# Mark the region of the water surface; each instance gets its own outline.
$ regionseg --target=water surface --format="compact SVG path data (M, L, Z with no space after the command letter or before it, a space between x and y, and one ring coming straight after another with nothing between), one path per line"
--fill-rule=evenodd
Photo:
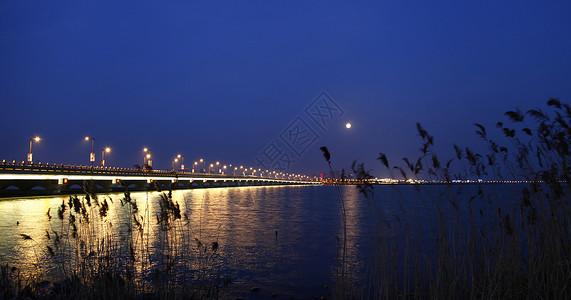
M339 201L339 194L347 207L348 258L351 274L357 282L366 270L367 260L371 255L372 245L380 236L398 242L404 233L426 239L434 229L434 215L439 199L457 199L464 202L477 192L479 186L425 186L421 188L412 186L375 186L373 198L364 198L355 186L286 186L282 187L239 187L174 191L171 198L179 204L182 215L176 237L167 241L157 225L160 194L156 192L130 194L138 208L136 215L147 221L147 243L134 239L135 249L147 248L152 259L146 267L150 268L161 261L158 251L167 242L196 248L193 244L197 239L208 245L215 241L219 245L216 254L208 263L211 271L218 273L224 278L232 277L232 284L223 290L226 296L246 298L276 296L280 298L306 298L330 295L334 280L338 241L343 233ZM35 270L38 263L47 264L45 247L54 241L47 238L47 233L70 232L67 220L57 220L57 211L63 202L67 203L70 196L1 200L0 208L0 258L2 262L20 266L24 269ZM125 210L127 204L121 202L123 194L99 195L99 200L108 199L110 209L104 223L100 223L98 235L114 236L117 241L122 241L129 233L132 210ZM191 260L197 257L178 252L183 259ZM498 199L487 199L489 203L503 197L503 192L494 192ZM200 264L191 262L184 265L200 268ZM195 275L197 270L179 270ZM254 294L249 290L254 287L261 289ZM22 234L29 236L32 240L23 238ZM118 242L117 247L125 246ZM49 209L51 218L47 214Z

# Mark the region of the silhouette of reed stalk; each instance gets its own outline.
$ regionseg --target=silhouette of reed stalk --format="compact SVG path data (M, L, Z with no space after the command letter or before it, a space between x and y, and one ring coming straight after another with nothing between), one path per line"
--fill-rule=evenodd
M504 113L514 125L508 127L502 121L496 124L508 143L504 146L492 139L483 125L476 124L476 134L486 143L487 153L480 154L467 147L453 146L456 156L443 164L433 150L434 138L418 123L417 130L423 142L420 158L413 160L404 157L405 167L395 166L391 168L387 157L381 153L378 159L389 170L398 170L403 179L428 178L440 183L439 185L415 185L418 194L425 195L426 199L422 204L432 213L430 224L415 224L402 205L404 219L392 223L383 219L373 221L378 235L369 264L370 275L360 294L364 298L463 298L533 298L566 299L571 297L571 192L569 182L571 170L571 106L551 98L546 104L552 111L553 117L539 109L528 110L525 114L518 110ZM452 180L471 180L476 183L478 178L498 180L523 180L523 183L480 184L464 186L452 184ZM360 186L372 209L381 211L376 203L372 185ZM358 178L369 178L369 172L360 165L353 169ZM428 242L411 234L415 232L429 232ZM405 236L401 239L391 239L386 233L392 230ZM399 195L406 186L397 186L395 193ZM533 131L525 116L530 117L535 126ZM406 196L401 194L401 205Z
M162 299L171 298L218 298L221 281L214 268L218 249L218 240L211 243L191 238L190 227L177 202L173 200L171 192L161 192L155 199L158 209L155 216L151 215L149 207L149 193L147 193L144 211L140 212L138 203L131 196L127 188L123 198L115 202L109 197L102 197L94 193L95 187L90 181L84 183L85 197L71 196L59 206L56 219L52 217L51 208L45 214L52 226L43 237L33 237L23 234L22 238L30 242L36 253L35 270L23 273L19 267L0 266L0 299L25 298L121 299L144 298ZM110 213L119 223L113 224L109 218ZM200 269L190 275L198 261ZM56 266L52 269L42 269L44 265ZM36 239L44 241L36 244Z
M348 285L349 281L347 277L347 216L345 204L341 195L339 185L336 185L336 189L341 210L343 236L340 242L341 246L341 254L340 265L336 271L336 272L341 273L336 276L337 280L336 286L337 296L341 298L345 298L348 292L349 287ZM331 175L333 171L331 164L331 155L327 147L324 146L319 149L323 152L324 157L328 164Z

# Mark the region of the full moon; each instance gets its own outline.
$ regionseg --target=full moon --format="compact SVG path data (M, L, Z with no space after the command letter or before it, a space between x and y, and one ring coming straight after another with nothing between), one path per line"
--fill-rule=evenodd
M346 123L345 127L348 129L350 129L352 127L351 123Z

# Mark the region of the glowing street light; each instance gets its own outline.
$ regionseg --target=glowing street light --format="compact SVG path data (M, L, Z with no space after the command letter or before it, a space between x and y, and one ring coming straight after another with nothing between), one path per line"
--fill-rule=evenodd
M102 150L101 166L104 167L105 165L105 153L109 153L111 150L111 148L110 147L106 147L106 148Z
M172 160L171 167L172 165L172 170L173 172L175 168L174 167L175 163L179 162L178 161L178 158L174 158L176 159Z
M28 162L32 163L33 159L32 149L32 145L33 141L38 142L42 139L38 136L35 137L31 138L30 137L29 146L29 151L28 156L27 158Z
M177 157L178 158L181 160L181 164L180 169L183 170L184 170L184 156L180 154L178 154Z
M90 155L90 160L92 169L95 161L94 144L94 137L91 137L87 136L84 138L86 142L87 141L91 140L91 145L92 147Z
M144 156L143 163L143 167L145 164L145 158L149 167L152 167L151 153L151 149L146 147L142 150L147 154Z

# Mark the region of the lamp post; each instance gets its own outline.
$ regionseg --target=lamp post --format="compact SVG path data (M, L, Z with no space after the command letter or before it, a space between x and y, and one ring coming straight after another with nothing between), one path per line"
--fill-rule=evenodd
M203 165L201 174L202 173L206 172L205 171L205 163L204 159L200 158L199 163L200 161Z
M105 153L109 153L111 150L111 148L110 147L106 147L106 148L102 150L101 166L104 167L105 165L105 157L104 159Z
M144 156L143 165L144 167L145 163L145 157L147 162L147 163L149 167L152 167L151 153L151 149L146 147L142 150L147 154Z
M211 172L211 168L215 166L212 164L209 165L208 174L212 173Z
M91 167L93 168L94 163L95 161L94 144L94 137L85 136L87 137L83 138L87 141L91 140L91 144L92 148L91 150L90 157Z
M177 158L180 158L181 160L181 164L180 168L183 172L184 170L184 156L180 154L179 155L178 153Z
M33 159L32 149L32 145L33 141L38 142L41 140L39 136L35 136L37 137L30 138L29 143L29 151L27 159L28 162L32 163Z
M179 162L178 161L178 158L174 158L176 159L172 160L171 164L172 170L173 172L175 169L175 163Z
M195 168L198 164L198 162L194 162L192 169L192 173L196 172L195 171Z

